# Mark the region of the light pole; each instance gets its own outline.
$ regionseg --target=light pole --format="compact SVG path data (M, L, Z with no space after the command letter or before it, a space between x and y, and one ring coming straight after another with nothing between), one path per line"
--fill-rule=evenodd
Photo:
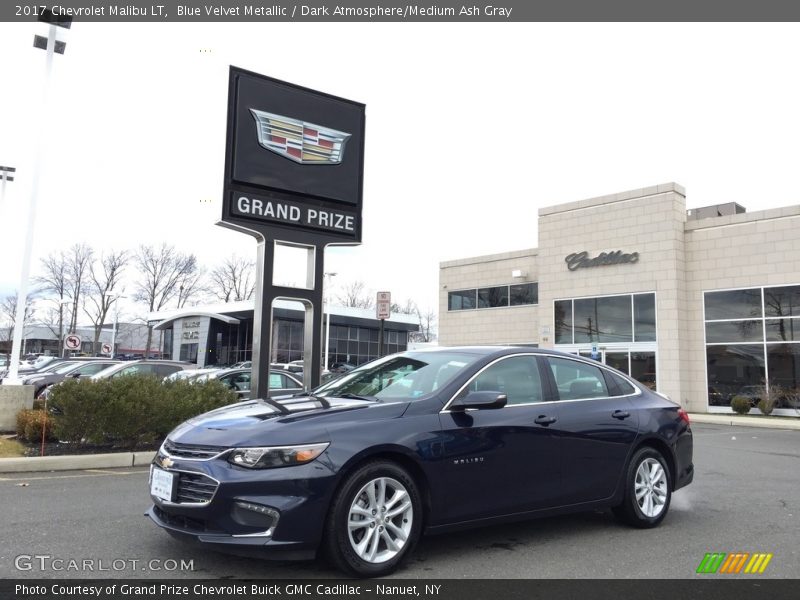
M0 191L0 211L5 203L6 187L6 181L14 181L13 173L17 170L13 167L4 166L0 166L0 177L2 180L2 188Z
M327 311L325 342L325 355L323 372L327 372L329 369L329 348L330 326L331 315L330 304L330 295L332 278L338 274L334 272L324 273L324 278L327 278L327 284L325 288L325 303Z
M66 305L72 304L72 300L66 299L68 300L63 299L59 301L59 342L58 355L62 357L64 356L64 342L63 319L63 306Z
M34 36L34 47L46 50L45 74L40 109L36 115L36 133L34 139L35 146L33 168L31 176L31 191L28 214L28 222L23 257L13 336L11 365L5 383L21 384L18 375L19 360L27 299L28 283L35 230L35 221L39 179L42 161L43 139L46 125L50 126L51 120L43 117L48 113L48 99L52 69L53 57L55 53L64 54L66 43L56 39L58 26L67 29L71 26L71 17L57 17L48 9L42 12L38 20L49 23L47 38L38 35Z
M118 324L119 309L117 305L115 312L114 313L114 317L112 329L112 334L111 349L110 358L114 357L116 353L116 349L115 345L116 341L116 336ZM117 300L124 298L127 296L117 295L112 292L106 292L103 297L113 298Z

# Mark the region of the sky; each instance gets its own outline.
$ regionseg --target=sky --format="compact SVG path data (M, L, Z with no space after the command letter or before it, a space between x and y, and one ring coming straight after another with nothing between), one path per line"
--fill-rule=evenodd
M8 184L0 206L0 296L19 287L38 119L44 119L44 149L35 223L32 273L37 273L40 257L84 241L100 252L166 242L193 254L209 269L230 253L255 258L254 239L215 225L221 214L228 66L233 65L366 104L363 245L327 251L325 270L337 273L333 288L362 279L369 291L390 290L394 300L414 299L423 309L437 309L439 263L446 260L537 247L537 211L542 207L673 181L687 188L687 208L737 201L750 211L798 204L797 169L800 132L799 24L313 23L241 24L147 23L76 23L67 33L66 55L56 56L48 107L41 107L45 52L32 48L33 34L47 32L39 23L0 23L0 165L17 166L17 181ZM131 305L129 315L146 311Z

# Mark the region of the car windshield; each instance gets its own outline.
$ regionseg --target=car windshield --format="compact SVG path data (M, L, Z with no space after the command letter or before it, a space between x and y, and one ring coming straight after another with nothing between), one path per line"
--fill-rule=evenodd
M79 363L72 362L68 362L62 364L56 368L51 371L58 374L64 374L69 372L77 367Z
M367 363L332 381L314 390L312 394L319 397L366 396L383 400L400 399L419 399L437 390L446 384L461 371L480 357L473 355L459 352L438 351L434 352L408 352L389 356Z

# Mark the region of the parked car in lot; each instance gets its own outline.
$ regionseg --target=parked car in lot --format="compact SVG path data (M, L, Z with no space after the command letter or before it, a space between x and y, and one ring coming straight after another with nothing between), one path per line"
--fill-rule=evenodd
M143 359L145 360L126 361L92 376L94 380L135 374L142 375L151 375L162 379L180 370L197 369L196 365L192 363L188 363L156 359Z
M246 369L229 369L216 371L198 376L194 381L199 382L216 379L235 391L242 400L249 399L251 387L251 369ZM268 396L272 398L277 396L294 394L303 389L303 382L289 371L269 370L269 387Z
M149 489L153 504L147 515L168 533L219 549L254 550L279 557L311 558L319 551L349 575L376 577L392 572L410 554L421 535L492 523L609 507L619 519L639 528L655 527L667 516L672 493L693 481L692 434L687 413L677 404L612 368L580 357L542 349L514 347L443 348L398 353L367 363L305 395L283 399L258 399L217 409L181 424L166 437L151 466ZM590 397L580 397L578 385L569 399L560 397L566 383L594 380Z
M97 374L120 362L111 359L99 360L98 359L87 361L64 361L61 365L49 372L34 374L23 378L23 384L35 386L34 393L34 397L39 397L45 389L68 378L90 377Z

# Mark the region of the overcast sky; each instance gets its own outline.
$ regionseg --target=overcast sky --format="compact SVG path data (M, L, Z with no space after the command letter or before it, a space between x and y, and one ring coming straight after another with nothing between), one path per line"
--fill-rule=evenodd
M797 169L800 132L799 24L306 24L72 24L65 56L56 56L50 107L42 112L38 103L44 72L45 52L32 48L33 35L47 29L42 24L0 24L0 164L19 168L0 210L0 295L18 287L32 164L32 140L36 119L45 119L47 154L42 173L34 243L34 273L42 256L83 240L100 251L167 242L196 255L209 268L229 252L254 257L256 243L249 237L214 225L221 212L228 68L230 64L367 104L363 246L329 251L325 270L338 272L338 284L362 279L372 291L391 290L395 299L413 298L423 307L436 308L439 261L537 246L537 211L540 207L672 181L686 186L688 208L733 201L753 210L798 204Z

